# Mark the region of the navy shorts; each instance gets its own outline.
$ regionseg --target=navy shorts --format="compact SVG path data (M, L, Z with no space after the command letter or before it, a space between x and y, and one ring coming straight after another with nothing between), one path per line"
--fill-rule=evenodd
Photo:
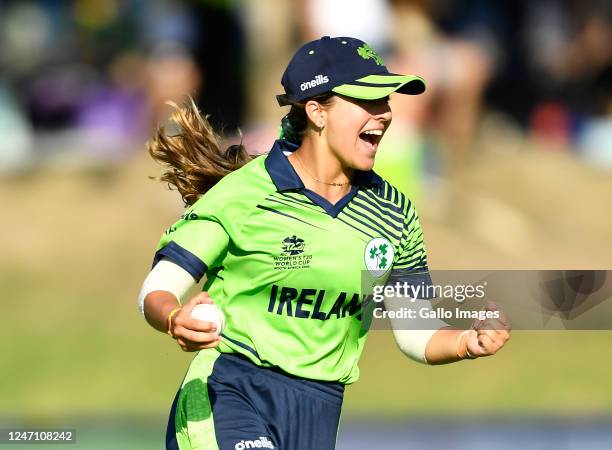
M333 382L323 382L301 379L273 369L259 367L240 355L221 354L213 350L197 357L204 360L197 376L187 376L173 403L169 420L166 438L166 449L181 449L240 450L254 448L290 450L331 450L335 448L344 390L344 385Z

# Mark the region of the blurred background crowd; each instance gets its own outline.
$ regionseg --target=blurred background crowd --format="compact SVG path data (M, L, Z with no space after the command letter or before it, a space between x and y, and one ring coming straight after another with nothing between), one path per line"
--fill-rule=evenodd
M284 66L297 45L325 34L358 36L379 50L391 70L419 74L428 81L428 92L421 98L394 98L396 142L405 148L407 139L418 139L421 146L441 151L443 163L452 165L478 149L475 140L484 123L527 134L540 149L570 152L599 166L612 167L612 124L612 5L606 0L571 1L567 0L512 1L456 0L241 0L133 0L15 1L0 1L0 50L2 69L0 77L0 168L5 173L40 163L69 151L71 160L122 160L138 152L154 126L164 119L164 101L183 101L185 94L195 95L202 110L230 136L240 127L246 135L257 138L256 151L266 152L282 111L273 102Z
M277 136L281 117L289 111L276 105L283 70L298 45L323 35L359 37L378 50L391 72L420 74L427 82L427 92L419 96L392 96L393 123L380 146L375 169L411 196L421 214L431 269L612 269L612 2L603 0L0 0L0 202L5 220L0 238L0 293L4 305L0 344L0 428L10 424L82 426L89 448L108 448L111 437L129 448L159 448L166 414L191 355L183 355L166 336L151 330L137 312L136 297L161 234L183 211L179 195L148 179L161 171L146 154L145 142L157 126L168 120L169 100L181 103L189 93L229 143L241 138L251 153L266 153ZM580 436L575 447L558 436L574 429L565 422L539 437L496 422L498 433L480 435L476 420L463 445L422 441L422 448L491 448L511 448L516 435L526 437L524 448L601 448L601 438L609 445L612 403L610 331L540 333L516 331L507 348L494 358L436 368L411 364L395 349L391 335L378 330L370 335L361 366L361 381L346 392L346 435L340 435L339 448L357 449L367 441L357 420L401 421L385 433L401 440L409 419L412 435L430 431L444 441L439 420L495 414L521 419L534 416L592 417L594 445ZM371 444L362 448L404 448Z

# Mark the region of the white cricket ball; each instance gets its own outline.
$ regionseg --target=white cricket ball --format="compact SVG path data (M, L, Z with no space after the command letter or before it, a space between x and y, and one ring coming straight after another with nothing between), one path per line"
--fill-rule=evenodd
M223 313L220 308L213 304L196 304L191 313L192 317L200 320L214 323L216 327L216 334L221 334L225 326L225 317Z

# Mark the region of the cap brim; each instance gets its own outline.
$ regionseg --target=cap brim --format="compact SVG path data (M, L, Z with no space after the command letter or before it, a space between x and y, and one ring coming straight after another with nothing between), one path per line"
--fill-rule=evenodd
M382 74L366 76L355 81L338 86L332 89L332 92L349 97L366 100L373 100L385 97L395 92L403 94L416 95L423 93L426 88L424 80L418 76L412 75Z

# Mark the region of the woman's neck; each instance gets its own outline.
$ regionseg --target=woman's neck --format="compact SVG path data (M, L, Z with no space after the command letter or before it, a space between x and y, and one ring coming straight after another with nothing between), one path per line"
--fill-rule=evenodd
M326 199L331 203L334 204L346 195L350 191L354 170L343 165L342 162L334 156L327 145L319 140L314 140L305 138L299 148L289 156L289 160L307 189L315 192Z

